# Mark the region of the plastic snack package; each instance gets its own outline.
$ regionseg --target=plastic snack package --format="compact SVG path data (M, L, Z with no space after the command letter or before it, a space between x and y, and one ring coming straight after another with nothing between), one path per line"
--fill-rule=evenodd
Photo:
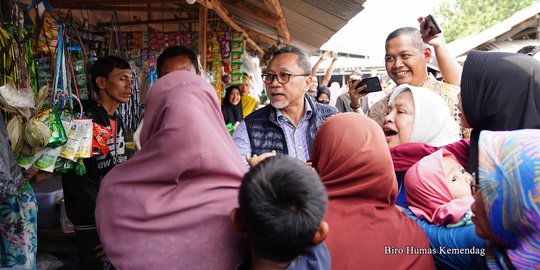
M45 171L49 172L53 172L55 167L56 161L58 157L62 147L57 147L55 148L47 148L47 151L35 162L34 166L39 169Z
M78 131L80 139L80 143L79 148L75 156L77 158L88 158L92 156L92 150L93 128L92 119L76 119L72 122L78 122L77 133Z
M109 149L107 143L111 137L112 135L112 130L109 128L107 128L96 123L93 123L93 133L92 148L93 154L94 156L99 155L106 155L109 151Z
M57 111L49 108L42 111L37 115L37 119L47 124L50 128L51 134L49 141L47 145L49 147L55 148L63 145L67 143L68 139L65 131Z

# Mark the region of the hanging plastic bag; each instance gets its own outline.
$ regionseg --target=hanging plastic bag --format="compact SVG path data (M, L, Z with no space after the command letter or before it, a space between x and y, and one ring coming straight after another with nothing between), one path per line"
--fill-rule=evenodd
M51 136L51 132L48 125L40 120L35 118L31 118L26 125L24 132L24 137L25 141L30 147L35 148L41 148L47 145L49 141Z
M31 115L30 109L33 109L35 106L34 94L31 88L14 89L11 85L7 84L0 87L0 102L2 107L6 107L10 111L14 108L22 115L29 119Z
M44 110L36 115L37 119L47 124L51 132L51 135L47 145L47 147L55 148L64 145L67 141L67 137L63 126L60 120L58 113L55 109L49 109Z

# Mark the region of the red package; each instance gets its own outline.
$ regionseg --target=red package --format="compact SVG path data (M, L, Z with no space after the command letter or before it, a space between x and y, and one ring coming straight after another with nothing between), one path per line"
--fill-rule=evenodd
M94 156L101 155L105 155L110 152L109 151L107 144L112 135L112 130L109 128L99 125L94 122L93 125L93 135L92 146L93 154Z

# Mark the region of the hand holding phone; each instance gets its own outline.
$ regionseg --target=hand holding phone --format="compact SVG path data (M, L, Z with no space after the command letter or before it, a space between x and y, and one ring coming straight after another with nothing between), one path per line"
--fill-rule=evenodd
M375 77L371 77L362 79L362 81L356 85L355 89L357 89L367 84L367 88L359 92L361 94L382 91L382 87L379 79L376 75ZM350 83L353 83L357 80L354 80Z
M428 15L428 16L424 18L423 32L429 29L429 35L432 36L442 33L442 31L438 24L432 15Z

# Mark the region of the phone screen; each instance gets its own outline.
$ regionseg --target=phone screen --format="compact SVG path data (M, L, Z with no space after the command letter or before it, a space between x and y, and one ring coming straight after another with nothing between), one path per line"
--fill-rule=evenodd
M382 91L382 87L379 79L376 75L375 77L371 77L362 79L362 81L357 85L355 89L357 89L364 85L368 85L366 86L368 87L359 93L368 93L373 92Z

